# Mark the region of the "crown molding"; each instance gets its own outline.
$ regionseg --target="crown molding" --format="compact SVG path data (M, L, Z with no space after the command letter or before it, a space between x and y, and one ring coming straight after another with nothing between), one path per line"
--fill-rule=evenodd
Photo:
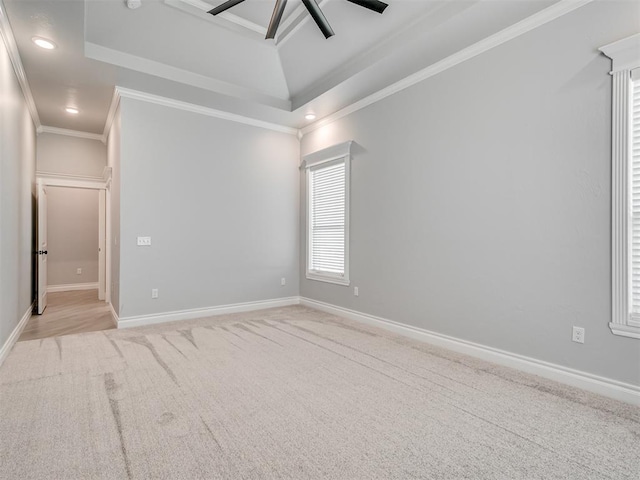
M120 95L117 87L114 89L110 106L107 116L102 136L102 141L106 144L115 116L120 100Z
M226 112L203 106L181 101L148 93L117 86L116 89L119 96L142 101L159 105L226 120L247 125L271 130L293 135L298 135L298 129L286 126Z
M17 78L21 88L34 125L37 131L41 129L41 124L39 116L20 56L12 29L7 16L5 6L2 0L0 0L0 35L3 39Z
M47 133L67 136L86 139L101 141L103 143L105 143L101 134L89 133L90 132L79 131L48 126L42 125L38 130L39 134L43 133Z
M559 2L469 46L403 79L333 113L301 129L302 135L306 134L332 123L348 115L380 101L392 95L408 88L492 49L592 2L594 0L560 0Z

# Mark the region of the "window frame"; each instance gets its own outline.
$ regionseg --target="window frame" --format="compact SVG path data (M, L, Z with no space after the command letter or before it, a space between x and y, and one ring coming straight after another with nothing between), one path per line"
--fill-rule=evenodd
M613 60L613 67L610 73L613 79L612 96L612 239L612 312L609 326L613 334L632 338L640 339L640 321L633 316L631 306L631 257L632 253L631 238L631 204L632 200L631 181L632 155L631 151L632 133L632 103L632 71L640 67L640 33L602 47L599 50Z
M305 262L306 279L346 286L350 286L350 269L349 265L350 253L350 176L351 152L352 140L308 154L303 157L303 168L305 169L306 201L306 240L305 245L306 251ZM343 162L345 165L345 203L344 226L344 275L335 274L310 270L311 262L311 231L312 227L311 216L312 203L311 194L311 172L318 168Z

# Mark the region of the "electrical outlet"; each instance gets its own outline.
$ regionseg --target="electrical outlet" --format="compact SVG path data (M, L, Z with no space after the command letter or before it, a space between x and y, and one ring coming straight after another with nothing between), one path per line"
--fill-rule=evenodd
M82 273L82 268L77 268L76 273L77 275L81 275Z
M137 237L137 245L140 246L151 246L151 237Z
M286 279L287 278L283 277L281 279L281 286L285 286L286 284Z
M578 327L574 326L573 329L572 341L575 342L584 344L585 340L585 329L581 327Z
M357 296L355 297L359 296L359 289L356 285L356 287L354 287L354 296Z
M151 298L153 299L157 299L159 295L159 293L158 289L152 289Z

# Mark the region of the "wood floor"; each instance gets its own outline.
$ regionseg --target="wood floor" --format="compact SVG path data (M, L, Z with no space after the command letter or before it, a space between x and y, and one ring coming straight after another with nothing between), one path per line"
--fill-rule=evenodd
M104 330L115 328L109 306L105 302L98 300L98 290L85 290L83 291L76 291L49 293L47 307L42 315L32 315L18 341L24 341L71 334Z

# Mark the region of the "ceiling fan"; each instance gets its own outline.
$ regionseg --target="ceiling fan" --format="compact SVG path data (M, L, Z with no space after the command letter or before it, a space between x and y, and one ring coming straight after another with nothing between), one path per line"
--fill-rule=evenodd
M333 36L334 32L323 13L318 5L316 0L301 0L313 19L326 38ZM267 30L266 39L274 39L288 0L276 0L275 6L270 23ZM388 5L380 0L346 0L352 3L356 4L376 12L382 14ZM246 0L228 0L207 12L215 16Z

